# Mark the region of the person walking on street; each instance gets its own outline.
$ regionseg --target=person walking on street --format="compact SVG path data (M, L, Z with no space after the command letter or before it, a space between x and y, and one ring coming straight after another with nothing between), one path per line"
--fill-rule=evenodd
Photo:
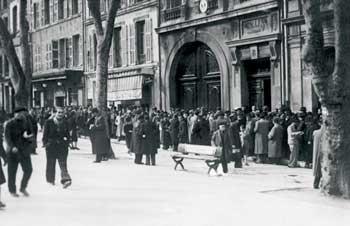
M17 107L14 112L14 118L8 120L5 124L4 139L5 137L5 151L8 152L8 186L10 194L14 197L19 197L16 187L16 178L18 166L20 164L23 171L23 175L20 188L20 192L28 198L29 194L26 189L28 185L33 169L32 167L31 154L32 151L34 134L33 133L32 123L28 119L27 114L27 109L23 107Z
M227 124L227 121L223 120L219 120L221 121L218 121L218 125L219 129L214 132L212 137L211 140L211 145L213 146L220 147L222 148L221 161L222 169L224 174L228 174L228 163L230 160L232 152L232 145L230 136L226 128Z
M61 108L57 108L56 113L53 117L47 120L45 124L44 129L42 141L46 149L47 164L46 167L46 178L47 182L53 185L55 184L55 175L56 161L57 159L61 170L61 183L65 189L72 184L72 180L68 172L67 166L68 148L70 140L70 136L69 127L68 123L64 117L64 110Z

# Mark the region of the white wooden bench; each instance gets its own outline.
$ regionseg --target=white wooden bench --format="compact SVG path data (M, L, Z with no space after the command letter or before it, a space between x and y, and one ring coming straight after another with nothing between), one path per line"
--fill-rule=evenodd
M182 163L184 159L186 159L201 160L205 162L209 168L208 173L209 175L211 171L211 170L215 170L216 173L217 171L218 165L220 164L221 160L222 149L217 147L211 146L201 145L183 144L179 144L178 147L178 151L171 154L171 156L175 163L175 165L174 169L176 170L178 165L180 165L184 171L185 169L183 163Z

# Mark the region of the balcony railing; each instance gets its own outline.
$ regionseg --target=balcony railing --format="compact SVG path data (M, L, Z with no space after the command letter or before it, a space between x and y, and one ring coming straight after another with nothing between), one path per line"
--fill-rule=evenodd
M164 22L177 19L183 17L184 17L185 13L185 5L183 5L169 9L166 9L162 11L162 17Z

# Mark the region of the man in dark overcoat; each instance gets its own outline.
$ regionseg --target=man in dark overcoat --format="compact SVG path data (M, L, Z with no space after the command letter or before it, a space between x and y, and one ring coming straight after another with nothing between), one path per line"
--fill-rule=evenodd
M188 137L188 132L187 119L184 118L182 114L179 114L178 118L179 122L179 131L178 135L179 143L187 143L189 142Z
M231 160L235 162L235 168L241 168L242 166L242 155L241 150L242 144L241 146L240 131L240 124L239 120L235 117L234 116L233 121L230 125L229 132L231 139L232 144L235 151L235 152L232 156L233 159Z
M70 138L69 125L67 121L64 117L64 110L61 108L57 108L55 115L51 118L46 121L44 128L43 136L42 141L46 149L47 164L46 167L46 178L47 182L53 185L55 184L55 175L56 161L58 161L61 171L61 183L65 189L72 184L72 180L68 172L67 165L68 149Z
M96 155L94 154L96 154L95 146L96 148L95 141L95 137L94 137L92 132L90 128L94 125L97 112L97 109L93 108L89 115L88 113L87 116L88 119L87 119L85 127L87 128L92 148L92 154Z
M151 165L149 164L155 165L156 163L156 157L158 144L157 133L158 128L156 127L155 123L151 122L148 115L144 115L144 120L145 121L141 122L141 149L142 149L141 153L145 154L146 158L146 165Z
M223 120L219 120L218 123L219 129L215 131L211 139L211 145L214 146L218 147L222 147L221 163L224 174L228 174L228 163L230 160L232 152L232 145L230 136L226 128L227 122L228 121Z
M20 192L25 196L30 196L26 189L31 176L33 170L32 166L31 155L33 144L33 137L34 137L32 125L27 116L28 113L26 108L22 107L17 107L14 112L14 117L5 123L5 127L4 136L6 144L6 150L8 153L8 186L10 194L14 197L20 197L17 193L16 184L16 177L18 165L21 165L23 171L23 175L20 188Z
M179 132L179 127L178 114L174 114L171 120L170 121L170 125L169 130L171 138L173 149L173 151L177 151L179 142L178 136Z
M142 161L143 154L142 143L142 125L144 117L142 114L139 114L136 119L136 120L133 124L133 128L131 142L131 147L130 145L131 153L132 151L135 155L135 158L134 163L137 164L143 164Z
M92 111L94 115L95 119L93 124L90 125L90 132L93 139L94 140L93 147L96 153L96 159L93 163L99 163L103 160L107 160L109 155L111 146L109 137L108 126L109 126L107 121L97 108L94 108Z

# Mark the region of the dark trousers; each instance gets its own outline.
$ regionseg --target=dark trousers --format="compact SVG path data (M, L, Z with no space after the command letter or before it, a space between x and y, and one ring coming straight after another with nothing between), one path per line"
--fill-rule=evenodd
M46 176L46 178L47 182L55 184L55 177L56 163L56 159L58 162L60 167L61 173L61 183L63 184L68 181L71 181L71 178L68 172L67 165L68 150L63 153L60 153L60 154L56 156L51 154L47 154Z
M229 172L228 171L228 165L227 160L225 154L223 154L221 158L221 163L224 174L225 173Z
M88 136L90 137L90 139L92 146L92 154L96 154L95 145L95 137L92 135Z
M142 160L143 154L135 154L135 161L133 161L137 164L141 164L142 162Z
M147 154L146 157L146 165L151 165L149 164L156 165L156 158L155 154Z
M11 154L9 155L8 164L8 184L9 192L11 193L15 193L17 192L16 187L16 177L18 166L20 163L23 173L23 175L20 188L20 192L26 189L33 170L32 165L31 158L30 156L26 157L20 157L16 154Z

